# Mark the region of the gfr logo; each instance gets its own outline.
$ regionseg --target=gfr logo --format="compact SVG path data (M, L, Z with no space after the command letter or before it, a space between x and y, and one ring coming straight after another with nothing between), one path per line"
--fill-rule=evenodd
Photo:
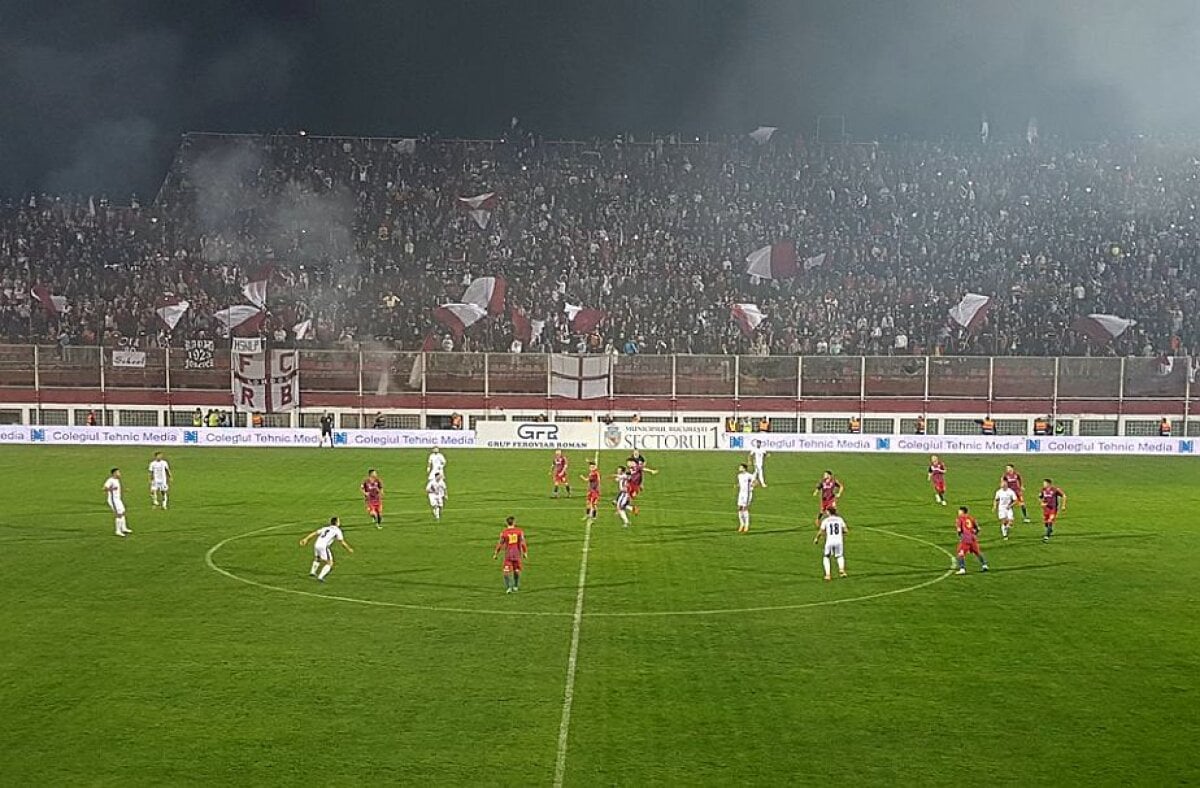
M559 427L555 424L539 423L518 424L516 431L517 437L521 439L544 440L558 440Z

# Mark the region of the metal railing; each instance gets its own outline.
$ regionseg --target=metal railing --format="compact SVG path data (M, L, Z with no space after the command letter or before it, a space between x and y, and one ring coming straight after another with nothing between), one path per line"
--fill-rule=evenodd
M1051 413L1062 403L1161 402L1186 415L1193 392L1189 359L1179 358L1167 367L1154 358L861 356L759 356L625 355L612 358L608 389L610 398L762 400L899 400L931 402L961 400L991 403L1040 402ZM301 390L304 394L379 395L475 395L485 398L550 396L551 356L540 354L464 353L422 353L373 350L304 350L300 350ZM0 389L48 390L70 388L180 392L230 390L230 352L217 349L210 368L198 368L182 349L148 349L143 367L113 366L112 350L95 347L69 346L0 345Z

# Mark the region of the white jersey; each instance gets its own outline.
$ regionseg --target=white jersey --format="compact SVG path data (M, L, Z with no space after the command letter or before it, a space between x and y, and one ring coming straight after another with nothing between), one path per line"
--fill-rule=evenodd
M752 500L753 492L754 475L747 471L738 472L737 480L738 488L738 506L741 507L749 506Z
M997 504L997 512L999 519L1012 519L1013 507L1017 500L1017 494L1010 488L1005 487L998 490L993 498Z
M168 462L165 460L154 460L150 462L148 469L151 476L152 485L159 489L165 489L168 484L170 471Z
M759 468L763 467L765 457L768 453L766 449L761 447L750 448L749 454L755 468Z
M444 469L446 464L446 459L444 455L439 452L434 452L429 455L427 466L428 468L428 476L431 480L436 473L444 473Z
M334 541L341 541L344 537L342 529L336 525L328 525L318 529L316 540L313 546L318 550L326 550L332 545Z
M435 500L440 501L444 499L447 491L446 485L443 480L430 480L426 486L426 491L431 502Z
M825 541L824 554L828 556L840 556L843 550L846 525L844 520L840 516L832 515L822 521L820 528L825 535Z
M118 478L109 477L104 484L104 488L107 503L111 510L119 516L123 515L125 510L122 499L121 484Z

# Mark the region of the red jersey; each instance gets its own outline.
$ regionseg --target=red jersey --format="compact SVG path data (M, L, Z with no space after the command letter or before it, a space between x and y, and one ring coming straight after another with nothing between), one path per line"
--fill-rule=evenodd
M368 478L363 481L361 487L362 491L367 500L373 502L380 501L383 487L382 482L378 479Z
M820 493L821 501L829 501L834 500L841 488L840 482L835 478L823 479L817 484L816 488Z
M1057 486L1043 487L1038 493L1042 506L1045 510L1057 512L1060 507L1062 499L1065 497L1065 493Z
M496 552L505 551L505 557L509 559L518 559L527 554L527 549L524 532L520 527L505 527L501 532L496 548Z
M928 471L934 483L943 482L946 471L946 466L941 462L930 464Z
M1008 488L1019 494L1023 488L1022 478L1019 473L1014 472L1010 473L1006 472L1001 477L1002 482L1006 484Z
M598 469L593 468L589 473L587 478L588 486L588 492L599 495L600 491L601 477L600 473Z
M561 476L566 474L568 466L568 458L564 455L562 456L556 456L553 461L553 471L556 476Z
M976 519L973 516L969 515L958 515L956 522L956 528L960 536L964 539L974 539L979 532L979 527Z

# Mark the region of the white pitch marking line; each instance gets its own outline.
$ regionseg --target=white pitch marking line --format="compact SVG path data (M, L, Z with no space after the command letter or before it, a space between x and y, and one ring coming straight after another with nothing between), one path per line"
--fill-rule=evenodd
M267 590L295 595L375 607L384 607L408 610L476 615L523 616L545 618L562 618L574 615L568 612L467 608L415 604L366 599L306 591L263 583L237 575L217 565L213 557L228 543L299 523L283 523L228 537L212 546L205 554L205 563L212 570L228 578L247 585ZM787 611L838 605L871 600L913 592L938 583L953 575L954 569L949 569L935 577L918 584L861 596L801 603L733 608L651 611L601 612L582 613L581 617L607 618L645 618L707 616ZM863 529L876 531L930 546L953 559L954 555L940 545L922 538L874 526L858 526ZM718 514L713 512L696 512L696 514Z
M568 660L562 712L559 729L554 781L555 788L561 788L564 781L568 748L570 721L572 709L585 594L586 580L592 522L589 518L586 526L578 582L576 601L572 621L572 634Z

